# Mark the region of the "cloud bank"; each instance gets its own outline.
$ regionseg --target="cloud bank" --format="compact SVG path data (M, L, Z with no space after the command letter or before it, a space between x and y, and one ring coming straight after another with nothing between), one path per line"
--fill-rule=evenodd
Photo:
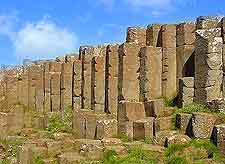
M48 18L44 18L36 22L28 23L25 24L20 28L14 31L14 27L17 25L15 20L19 20L14 16L0 15L0 36L7 36L11 41L13 45L15 54L21 61L26 58L34 60L41 59L46 59L53 58L57 56L72 52L78 47L78 38L74 32L72 32L65 28L58 25L52 21Z
M53 57L56 55L62 55L66 53L70 52L74 50L78 42L77 36L72 32L71 32L64 28L57 26L55 23L48 20L43 19L36 23L27 23L22 29L18 31L17 35L14 41L13 40L16 55L21 58L30 57L32 57L32 59Z

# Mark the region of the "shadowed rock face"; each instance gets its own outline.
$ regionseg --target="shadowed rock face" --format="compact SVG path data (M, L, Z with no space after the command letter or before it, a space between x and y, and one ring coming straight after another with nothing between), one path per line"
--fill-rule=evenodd
M122 144L102 146L103 141L113 137L119 133L127 136L131 139L144 140L148 139L152 142L162 145L168 145L176 143L184 143L190 140L184 134L198 138L210 138L213 131L215 142L222 152L224 144L223 138L225 133L223 125L215 126L218 122L218 118L213 114L200 113L186 114L177 114L176 125L180 131L172 131L174 122L172 115L176 109L165 105L162 97L169 100L177 97L180 107L195 102L215 108L219 111L224 111L225 84L224 80L225 60L225 19L218 17L199 17L196 22L176 24L152 24L146 28L132 27L128 28L126 40L123 44L109 44L98 46L81 46L78 55L73 54L60 57L55 60L30 62L18 69L14 68L1 70L0 95L0 138L6 138L10 135L23 135L31 140L32 146L25 145L19 149L18 160L23 163L30 163L34 153L44 150L54 158L45 161L58 161L62 163L79 163L86 158L99 159L105 149L110 150L116 148L116 152L127 153L127 149ZM34 132L45 129L51 124L51 116L57 113L60 119L59 126L67 121L64 116L67 110L73 110L69 122L73 133L67 134L67 129L60 133L51 137L55 139L42 139L42 135ZM71 146L76 141L79 148L75 151ZM81 139L75 141L68 136ZM66 133L62 137L61 133Z

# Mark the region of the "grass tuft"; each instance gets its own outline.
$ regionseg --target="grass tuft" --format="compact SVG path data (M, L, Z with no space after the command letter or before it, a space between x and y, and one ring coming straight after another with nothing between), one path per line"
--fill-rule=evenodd
M119 157L117 153L114 151L109 151L104 154L104 158L102 162L102 164L152 164L156 163L155 159L153 154L147 151L143 150L139 148L135 148L130 150L127 156L123 157Z
M55 133L63 132L70 133L72 130L72 107L68 107L64 112L58 113L54 113L54 114L50 116L49 121L48 127L46 129L47 135L51 138L53 137Z

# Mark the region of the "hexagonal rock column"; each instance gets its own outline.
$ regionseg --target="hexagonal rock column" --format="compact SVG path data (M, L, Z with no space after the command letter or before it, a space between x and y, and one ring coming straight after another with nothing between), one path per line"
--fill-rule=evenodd
M64 110L69 107L72 107L73 103L72 105L72 101L73 95L72 97L73 91L73 69L74 65L73 62L69 62L65 63L62 63L61 86L61 109Z
M14 105L11 112L7 114L7 122L8 134L13 135L20 133L22 129L24 126L24 108L22 106L16 105L15 107Z
M50 112L51 110L51 80L50 65L47 61L44 65L44 111L46 112Z
M223 17L221 21L222 33L223 39L225 42L225 17Z
M118 99L119 101L123 100L128 101L134 101L138 102L139 100L139 95L140 91L139 86L139 69L140 67L139 54L141 46L135 43L125 43L121 45L119 49L119 57L118 84Z
M78 110L74 111L73 116L73 122L72 120L73 126L73 133L76 138L96 139L97 137L101 138L107 136L112 136L117 134L117 130L114 128L117 128L117 123L116 119L112 116L110 115L106 115L106 113L102 112L96 112L92 110L85 110L81 109L83 110ZM97 125L99 126L97 129Z
M162 76L162 49L160 48L152 47L148 46L150 47L145 47L141 48L140 53L140 78L139 76L140 82L140 101L146 101L158 98L162 96L162 80L161 82Z
M50 103L51 111L56 112L61 111L61 79L62 63L60 62L51 62L49 63L50 75L50 94L51 92Z
M152 100L144 103L146 114L147 117L164 117L164 113L165 109L164 100L162 99L154 99L156 100Z
M192 64L192 68L193 70L190 70L191 68L186 68L188 59L192 59L191 56L194 55L194 51L195 35L196 27L195 23L182 23L176 26L176 43L177 47L176 51L177 61L177 86L179 86L179 78L185 77L187 76L191 76L191 72L192 74L194 71L194 62ZM189 70L185 70L188 69L190 69ZM178 89L179 91L179 88Z
M86 109L90 109L95 110L95 107L97 103L99 104L103 104L103 111L104 109L104 89L105 91L104 84L104 68L101 69L99 67L98 71L100 71L97 73L96 65L99 64L99 66L102 66L104 67L104 63L100 65L101 62L97 63L96 59L97 59L98 56L104 56L101 54L105 54L105 50L103 52L104 46L99 46L97 47L81 47L80 49L80 53L82 65L82 76L81 95L82 100L81 103L81 108ZM103 103L101 102L97 102L96 100L96 96L100 96L98 97L99 101L103 101ZM100 95L96 95L98 91L97 91L96 87L98 87ZM104 61L104 57L101 58L102 62L105 62ZM97 83L96 79L98 82L101 78L101 81Z
M81 109L81 93L82 79L81 74L82 76L82 63L80 58L78 57L77 56L74 62L74 69L73 67L74 71L73 84L74 89L73 87L73 107L76 111L77 110Z
M81 108L86 109L91 109L91 63L93 55L94 48L92 47L80 47L80 57L82 65L81 80L82 78L81 85Z
M154 119L153 117L147 117L149 118L142 119L135 121L134 120L133 134L134 136L132 137L136 140L149 139L153 139L154 131L153 127Z
M223 44L223 73L225 70L225 18L224 16L221 22L222 30ZM225 75L223 78L223 97L225 97Z
M209 29L197 30L196 35L195 61L195 95L195 101L197 102L206 104L221 97L222 96L222 92L221 88L223 79L222 60L222 51L223 41L221 37L221 30L220 28L217 28L213 29Z
M3 111L8 111L12 110L14 105L17 103L18 103L17 100L17 78L15 77L10 77L6 80L5 84L6 84L5 100L3 101L5 101L3 108L4 108Z
M222 17L218 16L201 16L197 18L197 29L209 29L216 28L220 27Z
M177 47L187 45L194 45L195 40L195 36L196 26L194 22L189 22L191 23L182 23L178 25L177 24L176 31L176 41Z
M51 111L56 112L61 110L61 96L60 98L61 90L60 92L61 84L60 85L61 77L61 72L51 72L51 76L50 74L51 78Z
M43 113L44 111L44 65L39 65L38 69L36 70L38 71L37 74L36 89L36 110L39 112Z
M176 81L176 26L171 24L172 25L163 25L162 28L162 53L162 59L163 63L162 70L162 95L166 97L171 97L169 98L175 97L177 92Z
M186 135L190 129L189 129L191 125L192 114L180 113L176 115L176 127L181 130L181 132L185 133Z
M179 89L180 87L179 94L179 101L180 107L185 106L185 105L193 103L194 97L194 78L192 77L185 77L181 79L180 78L179 85Z
M127 33L126 42L129 43L135 43L143 46L146 45L146 30L145 28L137 27L130 27L127 29Z
M153 25L148 25L146 33L146 44L147 46L160 47L162 46L161 29L162 25L160 24L151 24Z
M118 73L119 55L119 45L117 44L113 45L108 45L106 54L106 58L105 77L105 110L107 110L111 113L113 114L117 114L118 96Z
M44 111L44 69L43 65L29 65L28 68L28 106L30 110L32 110L42 112Z
M146 117L144 104L140 102L132 102L122 101L119 103L117 116L118 120L118 133L127 135L128 137L133 138L133 122L137 120L143 119Z
M221 152L223 154L225 154L225 124L220 124L222 125L216 125L213 130L212 138L211 138L214 143L218 148Z
M210 138L212 134L213 130L213 128L215 125L217 120L217 116L212 114L204 113L193 113L192 120L192 125L191 123L192 129L192 133L193 137L203 139Z
M169 117L160 117L155 119L154 125L155 131L156 133L160 131L171 130L173 126L173 120L172 116L167 116Z
M105 98L105 63L106 47L104 46L102 46L95 49L95 55L92 59L91 82L91 109L96 111L103 112L104 112Z
M110 119L104 119L97 121L96 139L111 138L117 135L117 119L113 119L114 118Z

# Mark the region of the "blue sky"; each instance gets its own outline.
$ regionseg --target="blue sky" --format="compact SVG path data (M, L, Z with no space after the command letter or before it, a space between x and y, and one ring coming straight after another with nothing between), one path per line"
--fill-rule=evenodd
M0 64L20 64L24 58L34 59L46 59L64 55L65 53L76 52L80 45L93 45L105 43L123 42L125 38L126 28L129 26L134 26L138 25L143 26L154 23L174 23L195 20L196 17L202 15L225 15L225 0L1 0L0 11Z

